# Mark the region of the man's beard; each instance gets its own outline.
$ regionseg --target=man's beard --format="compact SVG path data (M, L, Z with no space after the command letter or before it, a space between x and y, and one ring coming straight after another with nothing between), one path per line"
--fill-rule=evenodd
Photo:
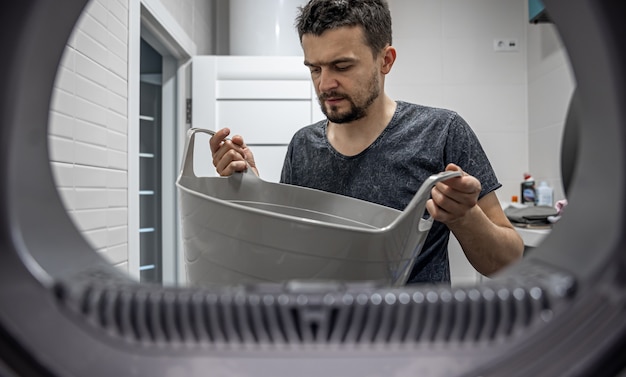
M369 95L361 104L357 104L354 99L350 96L336 92L323 93L318 96L321 109L324 114L331 122L339 124L344 123L348 123L362 118L367 115L367 110L372 103L379 97L380 93L378 78L375 73L370 81L370 86L367 91ZM337 111L339 109L335 106L331 106L327 108L324 103L326 98L342 98L349 102L350 108L348 112L342 114Z

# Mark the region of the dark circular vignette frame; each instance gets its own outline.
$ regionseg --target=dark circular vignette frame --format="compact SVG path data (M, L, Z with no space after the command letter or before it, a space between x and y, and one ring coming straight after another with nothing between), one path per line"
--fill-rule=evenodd
M65 44L87 0L24 0L0 4L0 83L0 290L0 376L223 375L332 375L513 376L624 376L626 364L626 241L624 218L626 127L626 49L624 45L624 5L608 0L543 0L567 48L577 82L576 101L572 102L567 122L580 125L577 165L572 172L568 212L536 251L486 284L463 288L428 286L391 289L371 284L309 283L299 282L229 287L164 288L136 283L109 265L90 248L69 219L56 190L48 161L47 132L49 104L57 69Z

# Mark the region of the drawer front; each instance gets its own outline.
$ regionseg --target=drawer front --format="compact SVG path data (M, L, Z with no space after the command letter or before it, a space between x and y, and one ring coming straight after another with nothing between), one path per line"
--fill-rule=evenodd
M295 132L301 128L311 123L311 101L296 100L284 101L267 100L263 101L251 101L234 100L230 101L217 101L217 116L216 129L227 127L231 129L231 135L239 134L243 136L244 140L247 144L288 144Z
M256 163L261 177L264 180L270 182L279 182L284 160L287 150L287 146L252 146L251 149L254 154Z
M216 88L216 97L218 100L227 99L252 99L256 100L269 99L285 99L292 100L296 99L307 100L311 100L311 84L309 80L229 80L225 81L218 81Z

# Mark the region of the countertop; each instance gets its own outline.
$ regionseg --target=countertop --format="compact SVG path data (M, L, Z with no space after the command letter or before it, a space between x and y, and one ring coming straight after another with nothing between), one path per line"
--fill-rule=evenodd
M525 246L534 247L538 246L545 237L550 233L551 229L549 228L522 228L516 226L515 228L518 233L522 237Z

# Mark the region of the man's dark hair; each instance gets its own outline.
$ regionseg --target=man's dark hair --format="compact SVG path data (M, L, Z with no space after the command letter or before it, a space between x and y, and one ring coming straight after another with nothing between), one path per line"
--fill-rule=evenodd
M296 18L296 26L301 42L303 34L312 34L319 36L325 31L341 27L362 26L366 41L375 57L386 45L392 45L392 26L391 17L387 2L383 0L311 0L305 6L299 7L299 14Z

